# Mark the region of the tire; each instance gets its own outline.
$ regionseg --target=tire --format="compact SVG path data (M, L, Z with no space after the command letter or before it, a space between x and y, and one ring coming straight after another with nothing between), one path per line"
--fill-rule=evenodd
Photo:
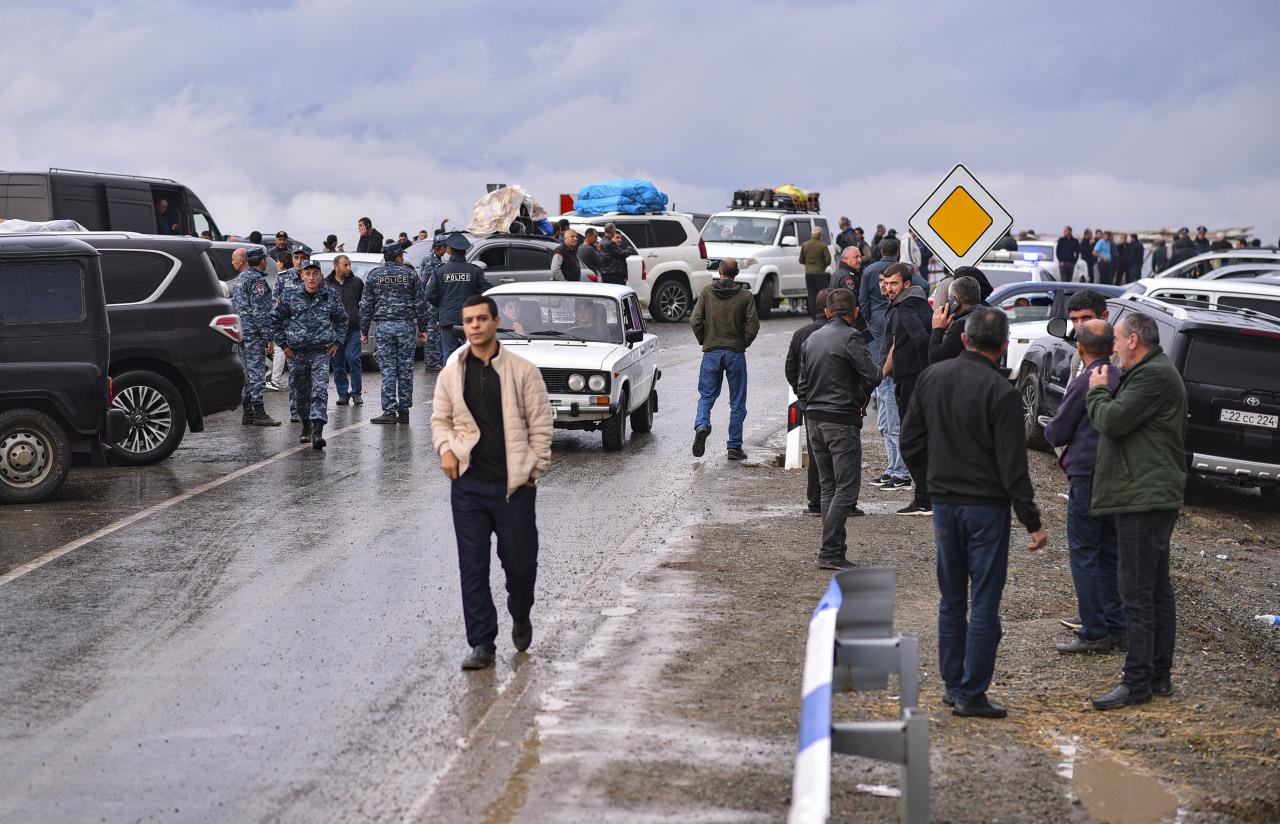
M756 299L757 303L757 315L760 320L765 320L770 318L773 310L775 287L773 278L770 276L763 281Z
M630 414L630 422L632 430L637 433L647 433L651 431L653 426L654 412L656 405L656 390L651 390L650 394L643 405Z
M1040 390L1038 378L1038 372L1034 369L1026 369L1017 382L1017 390L1023 404L1024 431L1028 447L1043 451L1049 451L1049 446L1044 437L1043 429L1037 420L1040 413Z
M0 503L29 503L43 500L55 493L65 480L71 464L71 452L67 436L62 426L48 414L37 410L20 408L0 412Z
M601 428L603 447L605 451L618 451L622 449L625 443L626 435L626 425L628 416L625 410L628 398L625 392L621 398L620 411L605 421Z
M654 288L650 297L649 308L651 317L657 322L672 323L684 320L691 313L693 300L689 287L675 276L665 276Z
M126 466L143 466L157 464L168 458L179 445L185 433L186 423L186 409L180 392L168 379L154 372L135 370L114 377L114 395L111 407L123 410L130 419L128 431L119 443L107 446L107 455L114 464Z

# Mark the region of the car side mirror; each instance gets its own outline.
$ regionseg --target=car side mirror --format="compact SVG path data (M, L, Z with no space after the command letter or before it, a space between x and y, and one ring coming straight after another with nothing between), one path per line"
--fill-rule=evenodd
M641 330L627 330L625 333L625 341L629 344L633 344L643 342L644 336L644 332Z
M1047 326L1047 334L1064 340L1067 336L1068 325L1067 319L1060 317L1054 317L1049 320Z
M478 267L483 270L487 270L487 263L483 261L474 261L473 263Z
M784 247L795 247L799 245L797 238L788 236L781 239L780 245Z

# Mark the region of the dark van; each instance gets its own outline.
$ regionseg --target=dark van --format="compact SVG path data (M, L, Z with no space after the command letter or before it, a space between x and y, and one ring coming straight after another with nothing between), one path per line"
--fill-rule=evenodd
M127 231L148 234L171 234L201 236L207 230L215 241L224 238L204 205L190 189L174 180L59 169L54 168L44 172L0 171L0 218L42 221L57 219L72 219L91 231ZM157 213L162 199L168 206L164 217Z
M89 452L95 465L105 465L103 446L121 439L128 425L125 412L111 408L110 333L98 252L81 240L54 235L0 238L0 390L0 503L29 503L49 497L61 486L71 465L71 452Z

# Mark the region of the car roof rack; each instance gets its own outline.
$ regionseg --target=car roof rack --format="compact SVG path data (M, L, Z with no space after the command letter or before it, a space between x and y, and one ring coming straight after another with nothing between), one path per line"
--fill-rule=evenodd
M1136 292L1128 292L1113 299L1118 300L1140 303L1150 308L1159 310L1180 320L1185 320L1187 316L1186 310L1177 304L1169 304Z
M778 192L773 189L757 189L735 190L729 208L734 210L755 211L778 211L796 213L815 213L820 211L820 192L808 192L802 199L784 192Z
M120 174L52 167L48 170L50 174L63 173L80 174L98 177L106 177L156 182L179 185L177 181L165 178Z

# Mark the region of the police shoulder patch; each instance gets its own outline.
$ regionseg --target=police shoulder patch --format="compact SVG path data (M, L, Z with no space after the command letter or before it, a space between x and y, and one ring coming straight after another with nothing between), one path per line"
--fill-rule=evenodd
M267 294L267 285L264 281L260 281L255 284L255 290L257 294L261 296Z

